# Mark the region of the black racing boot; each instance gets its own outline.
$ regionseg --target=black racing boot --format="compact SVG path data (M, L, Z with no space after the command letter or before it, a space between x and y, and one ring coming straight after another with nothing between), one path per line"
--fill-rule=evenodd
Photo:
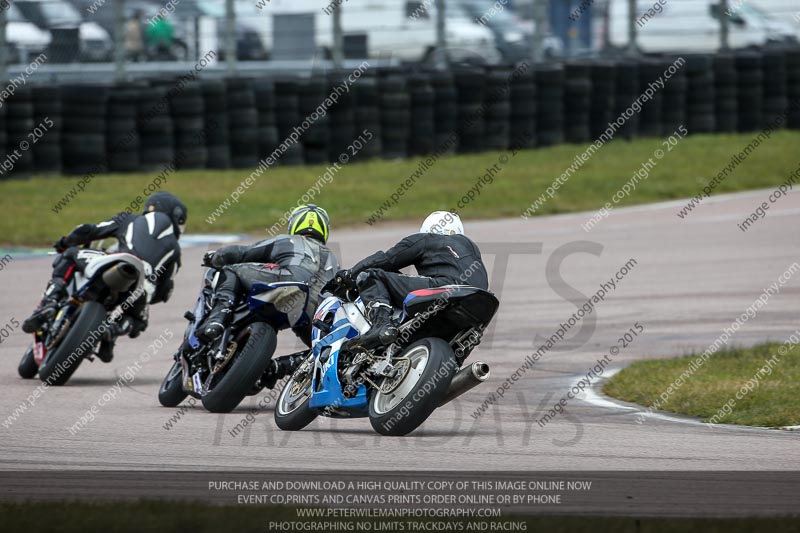
M98 358L105 363L109 363L113 360L115 344L118 337L129 334L133 326L134 318L125 315L120 322L112 323L110 328L107 328L103 333L97 354Z
M306 358L308 354L306 353L302 355L292 355L280 357L273 359L262 378L262 384L265 389L273 389L278 381L282 379L286 376L292 374L297 368Z
M23 322L22 329L25 333L34 333L40 329L42 325L54 316L57 310L59 301L66 296L66 282L58 277L50 280L38 308Z
M127 333L130 339L134 339L140 336L140 334L146 330L148 326L148 320L134 317L131 317L131 324L130 329Z
M398 333L397 328L392 321L393 308L387 304L379 303L369 307L367 311L367 317L372 327L365 333L346 342L343 347L345 350L354 351L358 349L365 350L369 350L388 345L396 340Z
M226 297L217 296L213 307L208 316L205 320L201 331L197 335L200 340L206 343L209 343L216 339L222 334L229 323L231 318L234 301Z
M99 349L97 355L99 359L105 363L109 363L113 360L115 343L116 339L114 338L104 338L100 343Z

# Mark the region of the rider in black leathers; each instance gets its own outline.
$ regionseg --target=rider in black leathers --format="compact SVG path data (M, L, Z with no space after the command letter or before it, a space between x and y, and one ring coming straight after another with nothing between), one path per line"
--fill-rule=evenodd
M457 214L441 211L430 214L423 223L419 233L408 236L386 252L380 251L362 260L350 269L337 273L346 283L356 285L367 310L367 318L372 326L368 332L349 340L345 345L345 349L371 349L392 343L397 338L397 330L391 319L393 308L401 306L405 298L411 291L453 284L469 285L488 290L488 276L477 245L463 234L463 226ZM399 269L414 265L418 276L400 275Z
M327 213L320 207L311 204L298 207L292 213L289 220L289 234L261 241L249 246L228 246L205 255L204 264L221 270L221 279L217 280L213 307L200 330L198 337L205 342L210 342L220 336L229 322L232 309L240 294L250 291L255 283L267 283L285 281L306 282L309 286L308 314L312 317L320 299L320 290L334 275L338 267L338 260L326 246L330 223ZM311 338L311 324L292 330L306 344L310 346Z
M149 303L167 302L174 287L173 279L180 266L181 252L178 240L186 222L188 212L186 206L175 196L167 192L158 192L147 198L142 215L123 212L97 224L82 224L73 229L71 233L60 238L53 246L59 253L53 264L54 270L39 306L29 318L24 321L22 328L27 334L37 331L57 310L58 302L66 296L66 288L76 269L82 270L91 258L104 253L96 250L81 249L77 247L110 238L117 239L117 246L108 251L126 252L131 253L150 265L151 272L147 279L156 287ZM126 311L125 315L129 320L127 334L132 338L137 337L148 325L147 294L142 294ZM112 360L115 337L106 337L101 343L98 357L106 363Z

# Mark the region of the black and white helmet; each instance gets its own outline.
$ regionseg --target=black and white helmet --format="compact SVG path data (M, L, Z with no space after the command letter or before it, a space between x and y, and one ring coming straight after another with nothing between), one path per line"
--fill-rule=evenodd
M151 212L160 212L169 216L172 220L175 227L176 234L178 236L184 232L188 215L188 211L185 205L178 197L169 192L161 191L155 193L148 198L144 206L144 214Z

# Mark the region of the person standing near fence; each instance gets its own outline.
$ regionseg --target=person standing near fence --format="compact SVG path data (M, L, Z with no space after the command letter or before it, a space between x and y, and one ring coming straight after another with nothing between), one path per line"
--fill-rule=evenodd
M126 22L125 29L125 38L124 43L127 56L130 61L142 61L146 59L144 44L144 33L142 25L142 17L143 15L141 10L136 10L130 19Z
M174 34L174 28L171 22L165 17L159 17L148 25L145 33L151 57L157 60L165 61L174 60L175 56L172 49Z

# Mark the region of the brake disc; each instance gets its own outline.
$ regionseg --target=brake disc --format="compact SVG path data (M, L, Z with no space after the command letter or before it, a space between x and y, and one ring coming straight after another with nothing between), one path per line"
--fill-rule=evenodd
M394 365L394 369L396 373L393 378L385 378L381 385L380 391L385 394L389 394L398 388L408 374L411 366L410 364L410 360L406 358L398 359Z
M217 363L212 370L212 374L216 374L225 367L232 357L236 351L238 344L236 341L232 341L226 353L224 358Z

